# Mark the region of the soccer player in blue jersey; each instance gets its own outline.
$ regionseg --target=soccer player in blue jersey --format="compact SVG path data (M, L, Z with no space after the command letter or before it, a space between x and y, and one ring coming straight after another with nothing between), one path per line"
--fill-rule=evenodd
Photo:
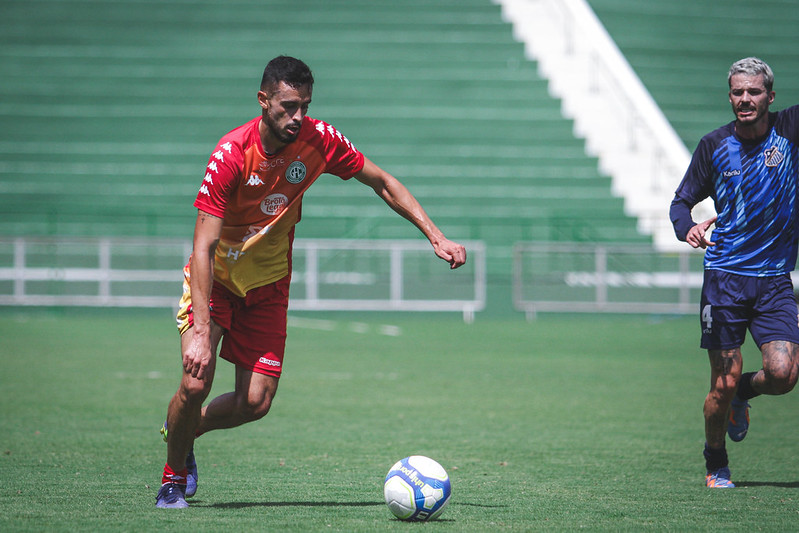
M779 395L789 392L796 384L799 371L799 329L796 302L790 275L796 264L799 215L797 201L799 174L799 105L775 113L768 110L774 99L772 69L759 58L745 58L733 64L728 73L729 98L736 119L702 138L671 204L670 215L677 238L696 248L705 249L703 286L700 307L701 347L708 350L711 369L711 387L704 404L705 434L706 486L722 488L732 487L725 443L725 432L736 442L744 439L749 427L749 400L761 394ZM747 329L762 353L762 370L743 374L741 349ZM690 209L709 196L713 199L717 216L699 223L693 221ZM714 222L715 227L709 240L705 234Z

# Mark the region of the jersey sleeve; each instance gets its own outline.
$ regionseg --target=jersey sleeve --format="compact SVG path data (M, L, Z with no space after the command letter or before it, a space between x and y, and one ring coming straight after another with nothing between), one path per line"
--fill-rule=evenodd
M691 161L682 181L675 192L674 198L671 204L669 215L676 235L679 240L684 241L688 232L695 224L691 215L692 208L699 203L712 195L713 190L712 175L713 171L712 160L713 145L708 136L701 140L694 153Z
M331 125L321 121L317 121L315 125L316 130L321 134L324 140L324 155L326 163L325 172L331 174L335 175L343 179L349 179L362 170L364 163L364 157L346 137L339 131Z
M242 168L244 157L241 147L237 143L233 143L223 138L216 147L209 158L204 178L194 204L197 208L218 217L223 218L227 204Z
M799 145L799 105L788 108L779 113L778 123L778 131L787 138L795 145Z

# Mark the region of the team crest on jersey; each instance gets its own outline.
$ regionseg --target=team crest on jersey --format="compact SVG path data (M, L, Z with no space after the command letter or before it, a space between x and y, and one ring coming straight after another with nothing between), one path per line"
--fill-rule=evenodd
M775 146L774 146L764 151L764 164L769 167L775 167L779 165L784 159L784 154Z
M261 203L260 207L263 213L270 216L276 215L282 212L286 207L288 203L288 199L284 194L276 193L266 197Z
M293 161L288 167L285 173L286 180L293 184L299 184L305 179L307 172L306 166L300 161Z

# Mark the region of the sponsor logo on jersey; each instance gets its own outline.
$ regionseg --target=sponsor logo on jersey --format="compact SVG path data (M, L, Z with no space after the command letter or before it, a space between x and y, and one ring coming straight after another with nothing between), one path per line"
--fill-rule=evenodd
M737 176L741 175L741 170L739 169L735 169L733 170L726 170L722 172L723 177L728 178Z
M779 165L784 159L784 154L775 146L774 146L764 151L764 162L767 167L775 167Z
M285 173L286 180L293 184L298 184L302 182L305 178L307 174L307 170L305 165L300 161L293 161L288 167Z
M259 170L265 171L285 165L285 159L281 157L278 158L261 160L259 164Z
M263 213L267 215L276 215L282 212L286 207L288 203L288 199L284 194L276 193L268 196L262 201L260 207Z

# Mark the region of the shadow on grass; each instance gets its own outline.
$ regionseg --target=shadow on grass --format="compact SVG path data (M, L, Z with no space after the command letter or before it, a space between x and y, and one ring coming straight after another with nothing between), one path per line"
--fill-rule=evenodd
M285 502L236 502L218 503L207 505L195 501L194 504L199 507L205 507L225 509L236 509L258 507L358 507L381 506L386 504L383 502L346 502L324 501L313 502L311 501Z
M799 481L787 482L757 481L735 481L736 487L766 487L789 488L799 488Z
M199 500L191 500L192 506L225 509L237 509L259 507L343 507L359 507L384 506L385 502L346 502L324 501L313 502L311 501L286 502L233 502L209 504L207 505ZM471 503L453 503L449 505L459 505L484 508L497 508L508 507L505 505L491 505Z

